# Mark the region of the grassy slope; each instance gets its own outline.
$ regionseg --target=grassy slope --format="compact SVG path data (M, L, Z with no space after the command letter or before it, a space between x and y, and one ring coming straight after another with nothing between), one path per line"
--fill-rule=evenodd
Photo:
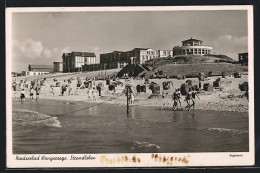
M160 58L151 60L146 62L145 65L150 66L154 65L153 70L148 72L147 75L153 74L155 71L162 70L167 73L167 75L171 76L184 75L197 76L199 72L202 72L207 73L211 71L215 74L221 74L222 72L226 72L227 74L231 74L235 72L246 72L248 71L248 67L235 64L227 63L215 63L215 60L217 60L229 62L234 62L234 60L224 55L207 55L203 56L193 55L179 55L172 58Z
M198 75L199 72L202 72L207 73L211 71L214 73L212 74L219 74L219 76L222 72L226 72L226 74L231 74L235 72L246 72L248 71L248 67L234 64L226 63L205 63L201 64L169 64L160 66L154 70L162 70L165 72L166 70L167 75L190 75L194 76ZM151 74L154 72L152 71L146 74Z

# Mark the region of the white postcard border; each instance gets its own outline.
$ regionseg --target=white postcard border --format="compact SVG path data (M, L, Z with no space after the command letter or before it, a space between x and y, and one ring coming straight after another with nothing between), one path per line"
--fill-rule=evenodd
M6 142L7 150L7 168L33 168L76 167L156 167L160 167L164 166L168 167L189 166L239 166L254 165L255 161L254 130L254 59L253 30L253 6L249 5L233 5L229 6L163 6L145 7L67 7L21 8L6 8L6 78L7 76L6 85L6 110L7 144ZM207 10L248 10L248 41L249 69L248 73L249 87L249 152L228 152L194 153L135 153L105 154L48 154L18 155L14 155L12 149L12 107L11 88L12 46L12 13L17 12L64 12L97 11L188 11ZM85 160L70 160L72 156L77 157L85 158ZM37 160L18 160L29 158ZM68 159L62 161L62 157L66 157ZM41 158L50 158L45 160ZM50 159L54 159L51 162Z

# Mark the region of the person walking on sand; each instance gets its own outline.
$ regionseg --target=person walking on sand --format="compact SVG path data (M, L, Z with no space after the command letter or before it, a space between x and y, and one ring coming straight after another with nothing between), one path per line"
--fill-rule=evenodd
M191 97L192 103L191 107L192 105L193 107L193 111L195 107L195 105L196 96L200 99L197 94L197 92L196 92L194 87L192 87Z
M62 85L61 88L61 93L63 97L64 95L64 93L66 90L65 86Z
M178 109L178 104L180 104L180 108L182 108L181 105L181 100L179 99L181 99L180 95L180 91L178 88L174 91L176 92L173 92L172 98L174 102L173 105L173 109L175 109L173 110Z
M54 95L53 96L55 95L54 90L53 84L51 87L52 91L50 92Z
M72 89L69 84L67 88L68 90L68 94L69 96Z
M130 104L134 104L134 94L132 86L131 88L130 86L129 91L130 97L129 98Z
M36 91L36 102L39 98L40 90L39 84L37 84Z
M180 105L181 110L182 109L181 102L181 95L180 88L177 89L178 101Z
M21 103L25 101L25 92L23 88L21 91L20 99L21 97Z
M93 97L92 94L92 90L91 87L88 91L88 101L92 101Z
M164 98L166 98L166 94L167 95L169 94L163 91L162 92L162 98L165 99L162 108L167 105L169 105L168 99L166 99Z
M191 93L192 95L191 90L191 88L189 88L189 90L187 94L185 99L187 103L187 106L184 108L187 108L189 111L191 106L190 104L191 103L189 103L191 99Z
M178 102L177 101L178 99L177 88L174 93L173 91L172 100L173 98L173 108L172 106L173 110L178 109Z
M30 87L30 100L33 100L33 87Z
M93 101L96 101L96 90L94 86L92 92Z

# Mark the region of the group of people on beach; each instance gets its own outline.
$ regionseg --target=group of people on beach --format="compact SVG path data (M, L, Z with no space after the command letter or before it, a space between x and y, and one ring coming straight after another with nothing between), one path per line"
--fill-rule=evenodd
M194 87L191 88L189 88L189 90L185 96L185 100L184 98L185 102L186 100L187 106L184 108L190 110L191 107L193 107L193 111L195 107L196 97L200 99ZM173 101L173 107L171 107L175 110L178 110L180 105L180 109L182 109L181 102L181 95L180 88L177 88L173 93L172 97Z
M32 100L33 102L34 98L34 90L36 94L35 100L36 98L36 102L39 98L40 92L40 90L41 89L38 83L36 86L32 86L31 84L29 91L31 93L29 94L30 100ZM21 103L25 101L25 91L23 87L21 90L20 96L21 102Z
M88 97L88 101L96 101L98 96L98 92L94 86L92 90L91 88L89 89L88 89L87 93Z

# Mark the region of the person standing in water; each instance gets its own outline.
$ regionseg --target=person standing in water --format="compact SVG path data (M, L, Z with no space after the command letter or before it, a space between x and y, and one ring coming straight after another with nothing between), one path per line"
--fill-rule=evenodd
M172 106L173 110L178 109L178 105L177 101L178 99L177 88L174 93L173 91L172 100L173 98L173 108Z
M196 92L194 87L192 87L191 97L192 103L191 107L192 105L193 107L193 111L195 107L195 105L196 96L200 99L197 94L197 92Z
M180 107L182 110L181 101L181 95L180 88L177 89L178 101L177 99L178 103L179 101Z
M23 88L21 91L20 99L21 97L21 103L25 101L25 92Z
M36 90L36 102L39 98L40 90L40 87L38 83L35 90Z
M180 104L180 109L181 107L181 103L180 98L181 100L180 94L180 90L178 87L173 94L172 97L172 98L174 102L173 105L173 109L175 109L173 110L178 109L178 104Z
M33 87L31 85L30 90L30 100L33 100Z
M187 94L185 99L187 103L187 106L184 108L187 108L189 111L191 106L190 103L191 97L192 91L191 93L191 88L189 88L189 90Z

